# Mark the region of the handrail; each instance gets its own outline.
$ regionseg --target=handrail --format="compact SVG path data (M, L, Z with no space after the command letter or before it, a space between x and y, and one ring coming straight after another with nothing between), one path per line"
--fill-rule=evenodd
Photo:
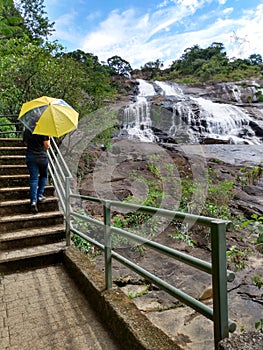
M55 141L51 136L51 141L49 150L48 154L49 162L49 171L53 180L55 189L61 204L63 212L65 213L66 211L66 179L68 176L71 180L72 176L68 167Z
M116 227L111 227L112 233L120 234L135 241L158 251L161 251L168 256L170 256L193 267L198 266L199 270L212 274L212 264L189 255L162 245L156 242L152 241L140 236L136 235ZM127 203L112 201L110 201L111 206L124 208L137 209L138 212L155 213L162 214L182 221L188 218L192 220L198 220L198 224L208 225L215 222L215 219L210 217L200 216L158 208L148 206L146 207L139 205L131 203ZM99 203L105 203L105 201L94 197L75 194L71 194L70 197L79 199L88 200ZM74 216L92 223L103 226L103 223L97 220L92 219L86 216L72 212L71 214ZM223 220L218 220L217 218L216 222L226 223L226 231L232 231L232 222ZM227 281L231 282L235 279L235 274L231 270L227 270Z
M71 229L72 233L78 234L87 241L104 250L105 262L105 282L107 290L112 287L112 258L113 258L149 280L156 285L168 293L214 322L214 339L216 348L219 341L229 336L229 331L234 333L236 326L235 322L228 319L227 282L234 281L235 275L232 271L226 269L226 231L232 230L233 226L231 221L225 220L221 220L209 217L201 216L164 209L135 204L103 199L71 193L68 197L68 202L70 203L71 198L86 200L103 204L104 211L104 222L97 220L85 215L77 213L72 210L69 211L69 217L75 217L104 228L104 245L91 238L86 234L81 233L73 227ZM207 262L191 256L132 233L126 230L111 226L111 208L124 208L150 214L156 214L187 222L206 226L210 228L212 252L212 263ZM114 251L111 245L112 234L115 233L133 240L166 255L212 275L213 309L178 289L130 261ZM70 183L70 178L66 180Z

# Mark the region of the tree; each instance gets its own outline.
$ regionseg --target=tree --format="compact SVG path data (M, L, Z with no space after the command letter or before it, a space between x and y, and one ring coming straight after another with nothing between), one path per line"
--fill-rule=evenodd
M0 0L0 40L18 36L22 35L25 29L24 25L24 21L21 15L17 9L15 7L12 0Z
M43 42L43 40L48 38L52 34L53 30L54 22L50 23L46 14L44 0L17 0L16 3L16 7L19 12L23 18L26 29L26 34L33 40L38 40L39 42Z
M152 79L156 78L158 74L163 66L163 62L158 59L155 61L147 62L141 69L144 74L146 74L148 79Z
M108 67L109 65L111 74L115 75L119 75L127 77L130 77L130 72L131 74L132 69L130 65L127 61L116 55L109 58L107 59Z
M83 109L89 110L89 106L82 101L83 97L83 86L86 78L83 70L71 59L62 57L61 52L61 46L49 43L41 47L24 38L14 39L9 40L5 46L0 48L0 74L1 78L0 89L0 100L1 98L0 114L17 114L19 111L23 102L44 95L54 96L60 98L65 99L74 106L81 105Z
M115 89L111 86L110 77L110 70L108 66L103 65L99 62L98 57L90 53L86 53L81 50L77 50L63 55L70 57L81 65L83 69L86 73L86 78L84 89L86 93L93 102L94 110L102 107L103 103L103 99L108 98L108 99L112 98L113 94L115 93Z
M115 93L115 89L111 87L109 67L99 63L98 58L92 54L88 54L80 50L68 54L63 52L64 48L56 42L52 43L44 40L52 30L52 25L45 16L43 0L20 0L16 9L12 0L6 0L0 3L0 17L6 19L0 25L0 53L0 114L18 114L23 102L45 95L64 99L79 111L80 115L84 115L105 105L104 99L111 99Z
M185 49L183 54L180 59L172 63L171 69L177 70L182 74L187 75L191 74L195 75L199 75L199 70L202 69L203 65L207 65L212 58L216 61L217 68L219 65L224 66L228 64L228 59L226 56L226 52L224 51L224 47L222 43L213 42L209 47L205 49L201 48L197 45L194 45L193 47Z
M249 60L252 66L253 65L257 65L259 66L263 64L262 56L259 54L253 54L249 56Z
M89 67L84 63L76 60L63 52L63 47L55 43L46 43L40 46L26 38L15 38L9 40L3 45L0 44L0 74L1 78L0 85L0 114L17 114L19 111L23 102L44 95L65 99L70 104L82 115L88 114L104 105L104 99L113 97L115 90L111 87L109 74L106 68L101 65L95 68Z

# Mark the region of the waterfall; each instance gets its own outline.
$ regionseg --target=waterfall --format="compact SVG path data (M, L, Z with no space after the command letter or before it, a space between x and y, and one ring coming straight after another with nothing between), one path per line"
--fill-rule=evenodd
M246 109L236 106L232 104L213 102L202 97L197 97L184 93L183 87L178 84L158 81L152 83L137 79L139 91L135 101L131 103L124 109L124 117L123 124L129 138L137 139L148 142L159 142L159 134L165 135L170 140L174 139L174 142L187 143L201 143L206 139L210 139L221 140L227 143L238 144L261 144L262 141L251 127L253 123L257 125L259 131L259 135L263 136L263 130L258 124L248 113ZM237 85L234 85L231 94L237 102L240 102L242 97ZM164 106L158 110L152 102L160 97L158 102L159 106ZM159 130L158 134L155 130Z
M202 98L191 98L196 101L200 107L200 119L204 121L205 126L203 130L203 134L215 138L227 138L233 143L244 143L244 139L239 136L246 136L247 143L254 144L259 144L260 142L249 125L251 119L245 111L238 107L233 105L215 103L209 100Z
M137 80L139 84L139 96L152 96L156 95L155 89L154 88L152 84L147 82L146 81L141 79L137 79Z
M165 82L157 81L155 81L154 84L161 89L161 90L160 94L164 96L174 96L178 97L183 98L184 95L182 90L177 84L173 83L173 84Z
M124 109L124 127L128 134L128 138L133 139L138 139L145 142L157 142L158 138L154 134L152 130L152 121L150 116L151 110L151 102L146 98L148 97L156 95L153 85L143 80L138 79L139 85L139 93L137 97L136 96L136 101L132 103Z

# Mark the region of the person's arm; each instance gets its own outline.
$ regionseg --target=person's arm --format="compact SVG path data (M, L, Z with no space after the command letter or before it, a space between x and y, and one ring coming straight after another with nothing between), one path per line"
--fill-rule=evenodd
M50 145L50 139L46 140L43 141L44 145L44 146L46 150L49 149Z

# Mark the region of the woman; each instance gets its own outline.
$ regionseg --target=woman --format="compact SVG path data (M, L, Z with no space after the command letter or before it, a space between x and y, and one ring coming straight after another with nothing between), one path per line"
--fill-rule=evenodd
M29 171L30 177L30 193L31 213L38 213L37 202L43 202L45 199L44 195L44 191L46 184L48 176L48 158L47 151L50 146L50 138L47 136L32 134L27 128L24 133L23 139L27 146L26 159L26 163Z

